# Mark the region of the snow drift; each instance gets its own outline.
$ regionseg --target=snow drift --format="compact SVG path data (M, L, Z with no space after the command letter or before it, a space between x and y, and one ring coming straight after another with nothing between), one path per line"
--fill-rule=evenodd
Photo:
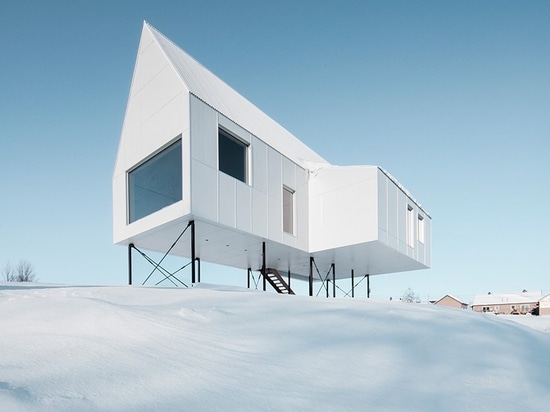
M351 299L326 299L279 295L230 287L200 285L191 289L173 289L138 287L70 287L33 284L0 284L0 409L5 412L20 411L319 411L452 411L479 410L489 411L546 410L550 401L550 327L538 325L538 330L499 317L426 305Z

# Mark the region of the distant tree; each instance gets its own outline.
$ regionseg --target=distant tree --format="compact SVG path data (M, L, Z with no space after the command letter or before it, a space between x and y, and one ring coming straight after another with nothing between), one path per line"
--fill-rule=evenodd
M14 269L8 262L3 268L2 271L2 275L5 280L9 282L32 282L36 280L36 275L33 267L31 263L25 260L21 260Z
M14 276L14 272L12 266L9 264L11 263L6 263L2 268L2 279L9 282L14 281L13 276Z
M413 290L409 287L403 294L401 298L402 301L408 303L416 303L420 302L420 298L415 294Z

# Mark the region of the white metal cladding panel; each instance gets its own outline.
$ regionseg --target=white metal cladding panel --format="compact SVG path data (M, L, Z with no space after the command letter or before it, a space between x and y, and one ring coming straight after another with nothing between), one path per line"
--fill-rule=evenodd
M163 108L144 122L142 126L142 153L147 154L152 153L158 149L160 143L164 144L167 141L181 134L183 131L188 129L189 121L188 115L189 111L188 104L188 93L183 91L173 99L165 104Z
M236 225L237 229L250 233L252 232L251 199L251 194L252 190L250 186L240 181L236 181Z
M378 218L379 236L379 240L386 244L388 243L388 202L387 193L388 179L379 169L377 172L377 178L378 206Z
M268 222L267 218L268 214L268 199L267 194L261 192L253 189L252 194L252 233L256 235L264 238L268 238Z
M233 121L237 123L254 135L262 138L270 146L283 153L300 165L304 160L325 163L326 161L300 141L280 125L213 74L164 36L145 22L143 30L149 30L158 43L163 49L176 70L191 92Z
M294 191L296 191L296 165L290 160L282 155L282 185L287 187ZM283 231L282 233L283 243L289 246L296 247L296 237L295 235L297 231L296 224L296 193L294 195L294 204L293 217L294 221L293 226L294 234L290 234ZM281 206L282 204L282 194L283 186L281 186Z
M310 248L314 251L327 249L371 241L378 239L377 198L377 169L373 167L329 167L322 169L310 181L311 193L318 194L310 197L310 208L313 212L310 222Z
M140 70L135 70L132 81L132 89L130 95L131 96L140 91L145 86L166 67L170 65L160 46L155 42L151 32L143 30L142 37L141 36L136 65Z
M251 183L254 189L267 195L268 191L268 178L267 145L259 139L253 136L251 146L251 154L252 158L251 160L252 170Z
M120 139L114 175L125 175L129 168L139 162L142 157L141 153L141 124L139 99L135 98L130 98L128 102L122 131Z
M268 196L268 237L269 239L277 242L282 243L282 209L281 200Z
M286 157L282 156L282 184L293 190L296 190L296 167L295 163L290 160ZM282 186L281 189L282 191Z
M308 182L308 172L300 167L296 167L296 182L295 205L295 210L296 214L295 218L296 234L296 247L297 247L303 250L309 250L309 205Z
M219 212L219 223L235 228L236 226L236 179L221 172L218 172L219 180L219 204L218 208Z
M425 264L426 260L427 249L429 244L426 234L426 224L428 219L424 212L421 211L415 204L416 210L415 231L416 229L416 251L415 258L420 262ZM419 215L424 219L422 220L424 227L424 240L425 241L421 242L419 236L419 228L418 230L419 222Z
M167 66L144 87L139 91L138 91L134 97L141 96L141 114L142 122L144 122L160 110L176 96L186 89L184 84L171 67Z
M126 215L126 177L124 173L113 177L113 239L115 244L125 239Z
M387 202L388 210L388 245L394 248L394 249L398 249L398 188L388 179L387 183L387 187L388 203Z
M224 116L222 114L218 114L218 121L220 126L221 126L230 132L236 137L250 145L251 141L250 133L244 129L234 122L228 119Z
M400 252L409 256L412 256L411 250L407 243L407 212L408 214L407 206L409 205L414 206L404 194L401 190L397 189L398 195L398 212L396 217L398 230L398 249ZM413 228L414 226L414 217L413 215ZM415 235L413 232L413 240Z
M192 178L191 201L192 213L199 217L213 221L218 221L218 172L219 171L194 159L192 161Z
M166 207L132 223L121 228L120 232L117 233L115 228L115 243L128 244L130 239L143 233L156 230L160 226L166 223L174 221L189 214L189 202L182 200Z
M210 107L194 97L190 95L191 131L191 154L192 158L216 170L218 169L217 162L217 113Z
M427 266L431 266L431 251L432 241L431 222L431 218L425 215L424 216L425 244L425 253L424 257L425 259L423 263L427 265Z
M288 246L295 247L297 242L296 236L293 235L285 232L283 230L282 235L282 243L283 243Z
M417 241L416 244L414 258L420 262L425 264L426 258L425 260L426 248L425 243L424 243Z
M153 37L147 33L143 33L140 45L140 53L137 58L122 132L119 145L119 150L115 167L115 174L126 173L128 169L134 166L174 137L183 132L184 125L187 121L187 102L176 98L183 94L187 95L188 91L183 82L171 66L156 42L151 43Z
M268 146L268 230L268 238L278 242L282 242L282 155Z

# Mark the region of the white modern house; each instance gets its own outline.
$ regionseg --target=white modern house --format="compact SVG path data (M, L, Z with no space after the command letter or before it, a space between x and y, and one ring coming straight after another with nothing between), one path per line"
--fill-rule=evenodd
M429 268L431 259L431 218L406 189L379 166L333 166L195 60L146 22L143 26L113 177L113 205L114 243L129 246L130 265L132 247L177 255L192 259L194 283L196 264L206 261L263 273L264 279L274 273L309 280L311 295L313 281L327 281L332 280Z

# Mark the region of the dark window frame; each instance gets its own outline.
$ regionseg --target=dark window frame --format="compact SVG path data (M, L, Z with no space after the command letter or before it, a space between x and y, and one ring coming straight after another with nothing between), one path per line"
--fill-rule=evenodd
M127 172L127 223L131 224L166 207L183 200L183 164L182 139L180 135L177 139L147 158ZM168 161L163 164L163 159Z
M246 184L249 184L249 144L234 134L223 127L219 126L218 129L218 170Z
M295 191L287 186L283 185L282 195L283 207L283 232L291 235L295 235ZM291 204L287 204L287 200L289 200ZM285 199L285 195L290 197ZM285 213L286 209L289 212Z

